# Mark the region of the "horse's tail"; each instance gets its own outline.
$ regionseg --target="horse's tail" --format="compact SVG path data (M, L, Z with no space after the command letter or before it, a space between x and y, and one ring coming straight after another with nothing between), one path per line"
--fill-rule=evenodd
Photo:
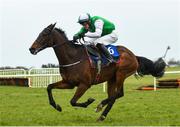
M165 69L166 65L165 61L161 58L160 58L156 61L154 62L149 59L146 58L141 56L136 56L137 59L139 64L137 71L138 75L142 76L145 75L150 75L150 74L155 77L162 77L164 74Z

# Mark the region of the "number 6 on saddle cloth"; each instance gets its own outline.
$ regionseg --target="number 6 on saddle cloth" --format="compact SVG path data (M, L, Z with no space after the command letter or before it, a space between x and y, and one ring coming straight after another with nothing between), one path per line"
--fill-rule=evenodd
M87 45L86 48L87 46L87 50L91 60L91 62L95 64L96 65L99 60L101 61L102 65L102 66L106 66L108 64L108 60L107 60L106 56L99 51L98 50L95 46L91 45ZM118 51L116 46L112 45L106 45L106 47L111 55L115 61L118 61L120 56L120 53Z

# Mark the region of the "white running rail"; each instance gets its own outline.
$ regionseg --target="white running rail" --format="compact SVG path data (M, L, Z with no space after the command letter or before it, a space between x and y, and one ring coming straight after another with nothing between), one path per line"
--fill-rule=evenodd
M61 78L59 72L59 68L34 68L29 70L17 69L12 69L0 70L0 78L28 78L28 83L29 87L37 87L35 88L42 87L47 87L47 85L61 80Z
M59 72L59 68L33 68L29 70L19 69L10 69L0 70L0 78L17 78L15 77L24 78L28 78L28 83L29 87L36 87L34 88L47 87L49 83L50 84L61 80L61 77ZM164 73L167 74L180 74L180 71L168 71ZM156 91L157 85L156 87L157 80L158 79L154 78L154 91ZM105 83L103 83L103 92L107 91L106 90Z

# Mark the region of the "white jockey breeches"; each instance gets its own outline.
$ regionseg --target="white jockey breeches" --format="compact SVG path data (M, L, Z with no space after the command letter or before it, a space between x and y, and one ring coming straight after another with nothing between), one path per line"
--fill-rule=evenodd
M107 35L105 35L99 38L89 38L85 40L90 43L85 43L88 44L92 44L96 45L98 43L102 44L107 45L114 43L118 40L118 37L115 31L111 31L113 32Z

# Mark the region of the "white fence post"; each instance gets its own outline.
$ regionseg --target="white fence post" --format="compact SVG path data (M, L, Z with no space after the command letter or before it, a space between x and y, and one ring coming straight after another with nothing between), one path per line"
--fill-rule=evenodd
M154 90L155 92L157 87L156 82L156 78L154 76Z
M49 84L53 83L53 79L52 78L54 77L50 76L49 80Z
M104 82L103 85L103 92L106 92L106 82Z

